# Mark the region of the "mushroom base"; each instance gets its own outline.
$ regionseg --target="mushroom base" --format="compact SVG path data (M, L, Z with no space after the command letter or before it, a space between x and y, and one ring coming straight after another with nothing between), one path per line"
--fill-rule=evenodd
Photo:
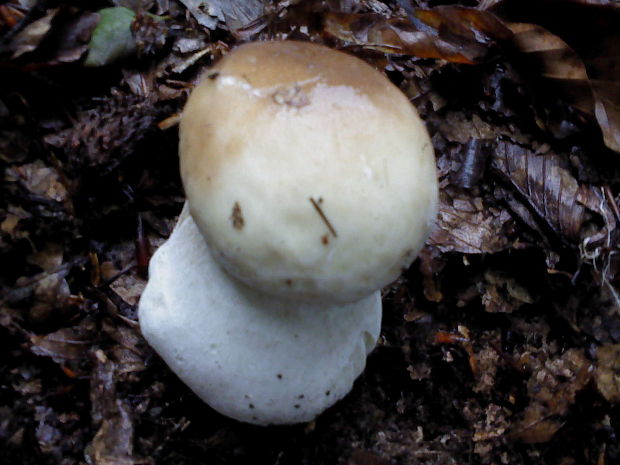
M281 300L253 290L225 273L212 257L192 218L183 214L169 240L153 256L150 266L150 279L139 304L139 317L143 335L169 366L197 395L218 412L241 421L260 425L287 424L309 421L349 393L354 381L364 369L367 355L374 347L380 332L381 310L380 292L376 292L354 303L330 306Z

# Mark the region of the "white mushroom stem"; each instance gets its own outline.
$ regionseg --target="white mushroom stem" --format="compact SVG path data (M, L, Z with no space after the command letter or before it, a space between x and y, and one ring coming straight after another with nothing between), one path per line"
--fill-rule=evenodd
M184 213L169 240L153 255L150 267L150 280L140 302L139 313L141 328L146 339L179 377L203 400L220 413L238 420L261 425L286 424L309 421L348 393L354 381L364 369L367 354L374 348L380 331L381 309L380 292L375 292L357 302L341 305L322 305L284 300L258 292L226 274L214 260L192 218Z

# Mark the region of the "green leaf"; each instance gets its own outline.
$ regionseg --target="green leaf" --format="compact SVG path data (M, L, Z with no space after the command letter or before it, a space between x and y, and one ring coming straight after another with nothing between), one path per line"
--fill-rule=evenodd
M131 31L131 25L135 18L136 14L133 10L123 7L104 8L98 12L102 17L94 30L89 45L89 51L86 59L84 65L90 67L105 66L129 55L136 52L136 43Z

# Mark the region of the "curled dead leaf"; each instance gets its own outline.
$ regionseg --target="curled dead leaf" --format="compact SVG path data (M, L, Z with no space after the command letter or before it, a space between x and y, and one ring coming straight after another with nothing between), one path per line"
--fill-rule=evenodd
M605 145L616 152L620 152L620 10L615 2L595 2L580 0L546 0L537 2L525 1L502 0L489 9L498 15L514 33L513 42L530 71L537 72L546 89L560 96L567 103L592 118L600 127ZM557 14L558 9L562 9L562 15Z
M519 145L507 142L499 142L495 151L492 161L492 167L500 176L511 184L513 189L518 193L518 201L524 202L527 207L535 216L534 220L525 212L519 209L516 213L528 224L535 229L540 229L535 221L543 221L547 227L563 238L573 242L578 242L581 238L581 229L586 219L586 209L576 201L579 189L579 184L570 172L567 160L559 155L553 153L537 154Z
M428 9L413 9L412 22L406 18L398 17L387 18L378 14L361 14L334 12L326 13L324 20L324 28L325 32L344 41L386 53L410 55L421 58L437 58L456 63L472 64L481 62L485 59L497 43L509 39L512 33L492 14L471 8L456 6L447 6Z

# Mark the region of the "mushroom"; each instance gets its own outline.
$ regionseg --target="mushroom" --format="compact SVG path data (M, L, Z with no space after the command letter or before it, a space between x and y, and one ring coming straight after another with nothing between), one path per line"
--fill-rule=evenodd
M234 50L216 64L193 91L184 110L180 128L181 174L187 197L186 206L170 239L158 250L151 261L149 282L139 304L140 325L145 338L187 385L216 410L235 419L256 424L284 424L309 421L346 394L365 366L366 357L378 340L381 315L380 289L394 280L413 261L429 233L437 211L437 186L432 145L421 119L406 97L379 72L355 57L316 44L288 41L248 43Z
M372 350L379 335L381 315L380 295L376 292L354 303L327 306L315 303L301 303L274 297L251 288L222 271L190 216L183 214L171 236L152 258L149 283L140 301L140 324L144 336L177 375L200 397L217 411L238 420L261 425L296 423L310 420L348 393L354 380L363 370L367 354Z

